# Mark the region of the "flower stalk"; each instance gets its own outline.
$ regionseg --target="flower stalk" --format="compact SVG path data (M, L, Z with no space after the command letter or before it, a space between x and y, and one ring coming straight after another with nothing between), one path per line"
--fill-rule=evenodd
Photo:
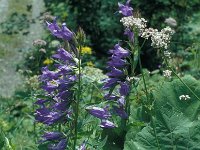
M77 99L75 103L75 124L74 122L75 131L74 146L73 145L74 150L76 149L77 138L78 132L78 124L79 108L79 103L81 100L81 53L82 45L80 45L79 48L80 52L79 50L78 57L78 89L77 93L78 91Z

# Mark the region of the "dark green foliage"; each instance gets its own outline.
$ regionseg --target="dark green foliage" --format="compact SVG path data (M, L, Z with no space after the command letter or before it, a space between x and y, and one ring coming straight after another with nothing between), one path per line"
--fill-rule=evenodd
M132 150L135 146L135 150L146 150L148 149L155 150L159 149L166 150L170 149L185 150L189 149L194 150L198 150L200 145L199 144L200 137L199 134L200 128L199 124L200 122L199 121L193 122L191 122L188 118L184 116L184 114L176 110L172 107L169 105L164 105L166 106L157 111L156 118L153 119L154 125L150 124L149 124L145 127L136 135L134 140L130 139L127 135L128 140L124 150ZM130 147L130 145L133 146L133 147Z
M124 150L130 150L134 148L136 150L145 150L150 149L155 150L160 149L165 150L169 149L186 150L184 149L198 150L200 145L199 144L200 137L199 134L200 127L199 124L199 116L200 110L199 112L200 101L195 97L193 95L177 78L174 81L161 84L156 88L154 88L153 93L153 97L154 101L152 106L153 106L151 111L153 116L150 121L144 128L142 128L144 124L142 126L138 124L137 126L131 125L129 130L126 136L126 140ZM184 76L183 80L199 97L200 87L200 83L191 76ZM181 95L189 95L192 99L184 100L180 100L179 97ZM135 108L132 110L140 110L140 108ZM130 120L136 121L137 118ZM136 113L136 111L132 111L132 113ZM132 118L135 116L131 115Z
M154 109L162 109L166 104L167 103L169 104L179 111L180 111L191 120L195 120L198 118L200 111L200 101L194 97L192 93L188 91L188 90L179 80L175 80L172 82L163 84L163 86L154 92L155 106L156 108ZM183 78L183 80L199 97L200 89L200 83L192 77L191 76L187 76ZM180 94L181 95L188 95L192 98L188 100L187 101L181 100L179 98Z

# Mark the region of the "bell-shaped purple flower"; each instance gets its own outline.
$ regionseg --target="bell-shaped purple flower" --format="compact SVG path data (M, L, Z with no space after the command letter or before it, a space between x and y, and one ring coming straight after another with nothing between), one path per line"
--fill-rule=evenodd
M114 123L108 120L102 120L100 126L100 127L105 128L115 128L116 127Z
M58 59L64 62L69 62L73 61L73 57L72 54L71 54L62 48L59 48L57 51L57 53L53 55L53 59L54 58Z
M121 96L117 101L119 105L119 106L124 107L125 105L125 97L123 96Z
M41 109L37 109L35 113L35 120L42 123L47 125L51 125L58 122L59 121L63 120L63 116L64 116L63 114L58 112L52 111L50 109L44 108L39 108Z
M114 67L113 67L109 73L106 74L110 77L120 77L124 76L124 72L121 70Z
M59 141L59 143L55 144L50 144L48 147L49 150L65 150L67 146L67 140L65 139L61 139L63 140Z
M68 101L61 101L63 102L58 102L54 104L52 108L58 111L65 112L67 107L69 103Z
M47 132L43 135L42 136L43 139L39 142L51 141L60 140L64 138L64 135L62 133L58 132Z
M43 89L49 93L51 93L57 89L59 85L58 81L54 80L47 82L46 84L42 86Z
M122 118L125 119L129 118L128 117L128 116L123 107L122 106L118 107L114 106L113 108L116 114Z
M116 78L107 78L109 79L105 79L104 82L104 86L101 88L103 89L106 90L104 89L109 89L117 85L117 82L120 80Z
M124 68L126 65L127 64L126 61L116 56L112 56L110 61L107 63L109 67L107 68L114 68L112 67L120 68Z
M124 34L125 35L127 35L129 39L133 44L134 42L134 33L128 28L126 28Z
M42 71L42 75L40 76L40 80L43 82L50 81L48 80L53 80L58 78L58 76L57 72L51 71L47 69L49 68L46 67L44 67L40 70Z
M107 94L103 97L107 100L115 100L119 98L120 97L113 94L107 93L109 94Z
M129 94L130 90L130 84L126 81L127 82L122 82L120 83L120 87L119 91L121 96L127 96Z
M47 21L46 23L49 30L52 34L58 38L60 38L64 40L69 41L72 39L74 34L66 27L66 24L63 24L61 29L60 27L59 27L56 21L56 19L53 19L55 20L51 23Z
M37 105L42 106L40 107L45 107L45 103L49 101L49 100L42 99L38 99L35 103Z
M130 7L130 0L127 0L126 4L124 5L120 3L118 3L119 9L119 13L123 14L123 16L127 17L128 16L132 16L133 15L133 11L132 13L133 9L134 8Z
M61 75L67 75L72 73L74 71L67 65L56 65L55 65L57 69L58 67L58 74Z
M110 117L111 116L107 109L107 108L92 107L87 107L86 110L88 110L90 114L98 118L102 119L106 119Z
M127 50L126 50L123 48L118 44L117 43L114 47L114 50L110 50L110 51L113 55L118 57L119 58L125 58L129 56L130 54L131 53Z

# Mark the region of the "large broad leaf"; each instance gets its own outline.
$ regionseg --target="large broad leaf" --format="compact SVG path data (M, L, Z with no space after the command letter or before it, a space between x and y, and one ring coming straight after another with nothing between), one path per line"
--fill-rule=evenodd
M181 81L177 79L173 81L165 83L154 92L155 105L155 109L161 109L168 103L172 106L178 110L182 112L188 117L192 120L197 119L200 111L200 102L188 89ZM200 97L200 82L190 76L187 76L183 78L183 81ZM191 99L185 100L180 100L179 97L181 95L188 95L192 98Z
M155 112L153 118L153 122L150 123L139 132L133 126L129 131L126 136L126 142L125 140L124 150L159 150L157 149L166 150L170 149L175 150L200 150L200 121L198 121L200 102L185 86L185 85L179 81L178 79L171 82L167 82L158 87L153 93L154 103L154 107L153 111ZM200 84L197 80L190 76L187 76L182 79L199 97L200 95ZM192 99L184 100L180 100L179 97L181 95L189 95Z
M193 122L188 119L183 113L176 110L174 108L167 104L164 108L157 113L156 118L153 119L153 123L150 124L143 128L140 132L136 134L135 138L132 138L128 136L126 138L127 140L125 145L124 150L174 150L200 150L200 122L198 121Z

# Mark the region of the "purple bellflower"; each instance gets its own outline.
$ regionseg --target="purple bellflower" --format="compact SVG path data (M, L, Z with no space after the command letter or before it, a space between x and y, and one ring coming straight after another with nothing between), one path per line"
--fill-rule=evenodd
M115 128L116 127L113 122L112 122L108 120L102 120L100 126L102 128Z
M61 27L59 27L56 21L56 19L54 19L54 21L52 23L47 21L46 23L49 30L52 34L58 38L60 38L64 40L69 41L73 38L74 35L73 32L72 32L67 28L65 23L61 25L63 26Z
M65 150L67 146L67 140L65 139L61 139L63 140L59 141L59 143L55 144L50 144L48 147L49 150Z
M59 132L47 132L43 135L42 136L43 140L40 141L42 142L51 141L60 140L64 138L65 138L63 134Z
M132 13L133 9L134 8L130 7L130 0L127 0L126 4L124 5L120 3L118 3L119 9L119 14L120 12L123 16L127 17L128 16L132 16L133 15L133 11Z
M103 119L108 119L110 116L111 118L111 116L107 108L108 107L103 108L95 107L89 107L85 109L88 110L90 114L98 118Z
M67 146L67 142L66 138L62 133L58 132L46 132L42 137L43 139L39 142L42 143L43 143L47 141L52 142L54 142L54 144L50 144L48 147L49 150L65 150Z
M126 28L124 34L125 35L127 35L129 40L133 43L134 43L134 33L128 28Z

